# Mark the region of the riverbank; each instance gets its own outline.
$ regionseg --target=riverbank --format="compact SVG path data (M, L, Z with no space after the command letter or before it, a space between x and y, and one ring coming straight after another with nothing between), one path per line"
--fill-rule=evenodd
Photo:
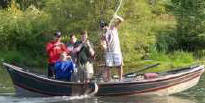
M5 70L7 69L5 69L0 66L0 93L10 93L14 92L14 90L12 82L10 77L7 71Z

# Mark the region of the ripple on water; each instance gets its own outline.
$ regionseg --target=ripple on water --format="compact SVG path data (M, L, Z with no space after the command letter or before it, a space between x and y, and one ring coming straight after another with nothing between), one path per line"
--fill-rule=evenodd
M0 96L0 103L67 103L69 101L73 103L84 103L85 100L92 101L94 100L88 100L92 97L86 96L88 95L76 96L63 96L47 97L16 97L14 93L1 93Z

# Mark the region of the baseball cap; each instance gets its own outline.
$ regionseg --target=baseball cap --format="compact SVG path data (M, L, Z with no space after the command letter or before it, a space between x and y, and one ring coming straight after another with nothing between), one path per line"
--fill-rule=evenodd
M61 38L61 33L62 32L58 31L57 32L56 31L54 35L59 38L60 36Z
M102 28L108 25L105 21L101 20L100 23L100 27Z

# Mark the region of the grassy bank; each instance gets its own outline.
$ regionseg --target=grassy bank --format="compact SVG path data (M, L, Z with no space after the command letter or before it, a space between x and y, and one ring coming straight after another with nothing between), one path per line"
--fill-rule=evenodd
M1 67L3 66L0 66L0 76L1 74L0 79L0 93L10 93L14 92L14 90L12 82L10 77L7 71L5 71L7 70Z
M150 69L144 72L161 72L173 69L178 69L176 68L184 67L188 66L195 65L205 64L203 59L199 59L194 56L193 53L184 52L182 51L178 51L171 53L165 53L153 51L153 52L150 53L148 58L145 60L140 60L133 62L125 62L125 72L127 72L136 71L136 70L144 67L148 65L153 64L160 63L160 65L156 67Z

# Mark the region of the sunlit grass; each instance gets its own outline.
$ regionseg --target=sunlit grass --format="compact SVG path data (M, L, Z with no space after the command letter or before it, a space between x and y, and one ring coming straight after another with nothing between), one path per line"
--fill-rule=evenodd
M0 67L0 93L9 93L7 92L11 93L9 92L14 92L14 90L12 82L10 77L8 73L4 67L3 69L1 65Z
M201 61L197 59L195 59L194 55L193 57L193 53L191 53L180 51L175 51L177 52L170 53L154 52L150 53L150 56L148 60L139 60L131 62L126 62L124 68L125 73L128 72L130 72L145 68L147 66L152 65L158 63L160 63L160 65L149 69L143 72L161 72L173 69L175 69L188 66L199 64L205 64L201 59Z

